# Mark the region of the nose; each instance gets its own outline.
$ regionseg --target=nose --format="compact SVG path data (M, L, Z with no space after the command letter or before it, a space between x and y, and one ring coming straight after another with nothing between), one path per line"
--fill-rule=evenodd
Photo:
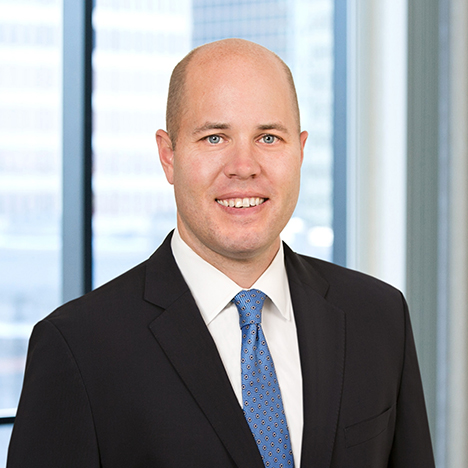
M227 177L232 178L237 178L243 180L257 177L261 171L261 167L259 163L258 156L253 145L247 143L239 143L233 146L230 152L226 156L226 162L224 166L224 172Z

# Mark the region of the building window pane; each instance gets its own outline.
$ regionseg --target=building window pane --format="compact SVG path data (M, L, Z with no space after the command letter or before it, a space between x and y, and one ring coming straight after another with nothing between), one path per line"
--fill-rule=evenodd
M296 85L301 113L301 127L309 132L302 171L302 181L300 198L293 217L281 236L293 249L299 252L331 260L333 243L332 218L332 114L333 99L332 88L333 64L333 0L252 0L248 2L235 2L228 0L193 0L193 46L229 37L239 37L257 42L278 54L292 70Z
M94 238L94 286L99 285L148 257L175 225L175 210L172 187L168 184L160 167L154 135L157 128L165 128L165 99L170 74L175 64L193 47L227 37L241 37L262 44L277 53L291 68L295 77L301 107L302 125L310 134L304 161L301 196L293 218L283 233L283 237L292 247L300 252L331 259L333 239L332 222L332 145L333 0L254 0L247 2L237 2L217 0L186 0L182 2L123 2L116 0L97 0L93 21L96 32L96 45L93 61L95 83L93 106L95 120L93 139L94 168L93 175L94 210L93 226Z
M172 188L167 182L159 163L154 133L159 128L165 128L165 104L170 73L175 65L191 48L191 13L190 1L170 2L123 2L116 0L97 0L93 15L96 43L93 58L94 79L93 106L94 123L93 138L93 183L94 205L93 230L94 286L101 284L148 257L175 225L175 207Z
M62 17L60 0L2 0L0 7L0 265L0 414L6 415L17 406L21 386L28 340L33 324L45 316L60 303L60 272L61 160L61 29ZM6 437L2 436L0 443L3 447Z
M0 428L0 466L6 466L7 450L7 449L11 435L12 429L12 424L7 424L9 425L1 425Z

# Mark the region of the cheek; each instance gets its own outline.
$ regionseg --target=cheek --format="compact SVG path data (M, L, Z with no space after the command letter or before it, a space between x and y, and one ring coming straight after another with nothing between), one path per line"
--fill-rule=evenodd
M190 190L192 186L196 184L197 180L196 161L191 158L178 156L179 157L175 157L174 166L174 184L176 188L186 190Z
M278 185L282 194L283 201L284 205L284 209L288 212L293 212L297 203L300 191L300 167L296 166L293 171L290 166L286 169L285 167L283 174L282 179L278 179ZM285 174L289 174L286 177Z
M198 159L191 160L184 160L182 164L174 164L174 187L180 198L189 195L192 197L196 196L201 197L210 191L216 180L216 171Z
M281 190L290 192L295 193L299 188L301 171L300 173L301 166L296 159L290 158L292 159L285 159L281 164L277 165L275 172L275 178L277 187Z

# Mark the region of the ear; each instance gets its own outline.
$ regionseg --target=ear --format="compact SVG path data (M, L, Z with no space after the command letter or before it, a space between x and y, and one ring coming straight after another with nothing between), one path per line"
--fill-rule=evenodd
M174 169L173 165L174 159L174 153L171 141L167 132L161 129L156 132L156 141L157 143L160 161L166 176L166 178L171 185L174 183Z
M304 149L306 141L308 137L308 132L306 131L302 131L300 135L301 156L301 165L304 157Z

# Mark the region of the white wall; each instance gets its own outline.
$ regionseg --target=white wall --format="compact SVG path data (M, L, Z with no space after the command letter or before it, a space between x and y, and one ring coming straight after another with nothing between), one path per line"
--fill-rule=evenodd
M349 29L350 33L349 68L349 154L349 171L348 266L380 278L403 290L405 289L406 229L406 134L407 24L407 0L359 0L349 2Z
M349 121L348 266L381 278L404 291L406 283L407 248L407 174L408 152L407 144L408 78L408 7L415 7L427 11L425 2L411 3L406 0L349 0ZM444 307L436 306L438 317L416 307L413 326L420 340L421 361L430 387L430 402L438 401L431 408L434 417L437 405L437 425L433 423L433 433L436 437L438 468L464 468L468 467L468 27L468 2L464 0L435 0L431 4L433 18L439 8L450 8L447 24L439 23L440 31L434 29L430 44L424 49L425 57L439 62L445 53L449 54L450 69L439 71L449 77L449 95L437 94L437 86L433 98L440 106L439 110L448 105L449 113L430 116L437 128L437 119L449 119L444 123L449 129L448 144L448 194L439 192L439 211L448 207L448 216L434 215L426 229L433 229L432 221L439 219L439 234L448 231L447 253L448 269L442 268L445 260L439 256L431 265L435 271L419 271L424 263L413 265L411 272L421 278L445 276L438 286L446 285L447 291L438 291L442 302L447 298L446 316L440 312ZM438 34L444 35L443 27L449 29L448 50L437 50ZM413 190L423 192L427 180L411 181ZM422 32L428 23L421 17L419 29L410 31L414 35ZM417 235L430 237L436 234L424 230L423 220ZM434 348L437 348L437 387L431 371L436 368ZM417 116L412 128L426 124ZM438 342L431 334L431 328L437 328ZM422 135L418 148L424 148L425 139ZM424 163L424 155L419 154L418 164ZM447 346L446 354L440 350ZM434 186L433 190L445 190Z
M450 138L451 148L451 182L450 243L449 294L450 310L448 334L448 358L449 362L448 385L448 428L446 436L448 457L446 466L452 468L466 468L468 464L468 28L468 2L464 0L451 0L451 32L450 36L451 46L451 95L450 112L451 130Z

